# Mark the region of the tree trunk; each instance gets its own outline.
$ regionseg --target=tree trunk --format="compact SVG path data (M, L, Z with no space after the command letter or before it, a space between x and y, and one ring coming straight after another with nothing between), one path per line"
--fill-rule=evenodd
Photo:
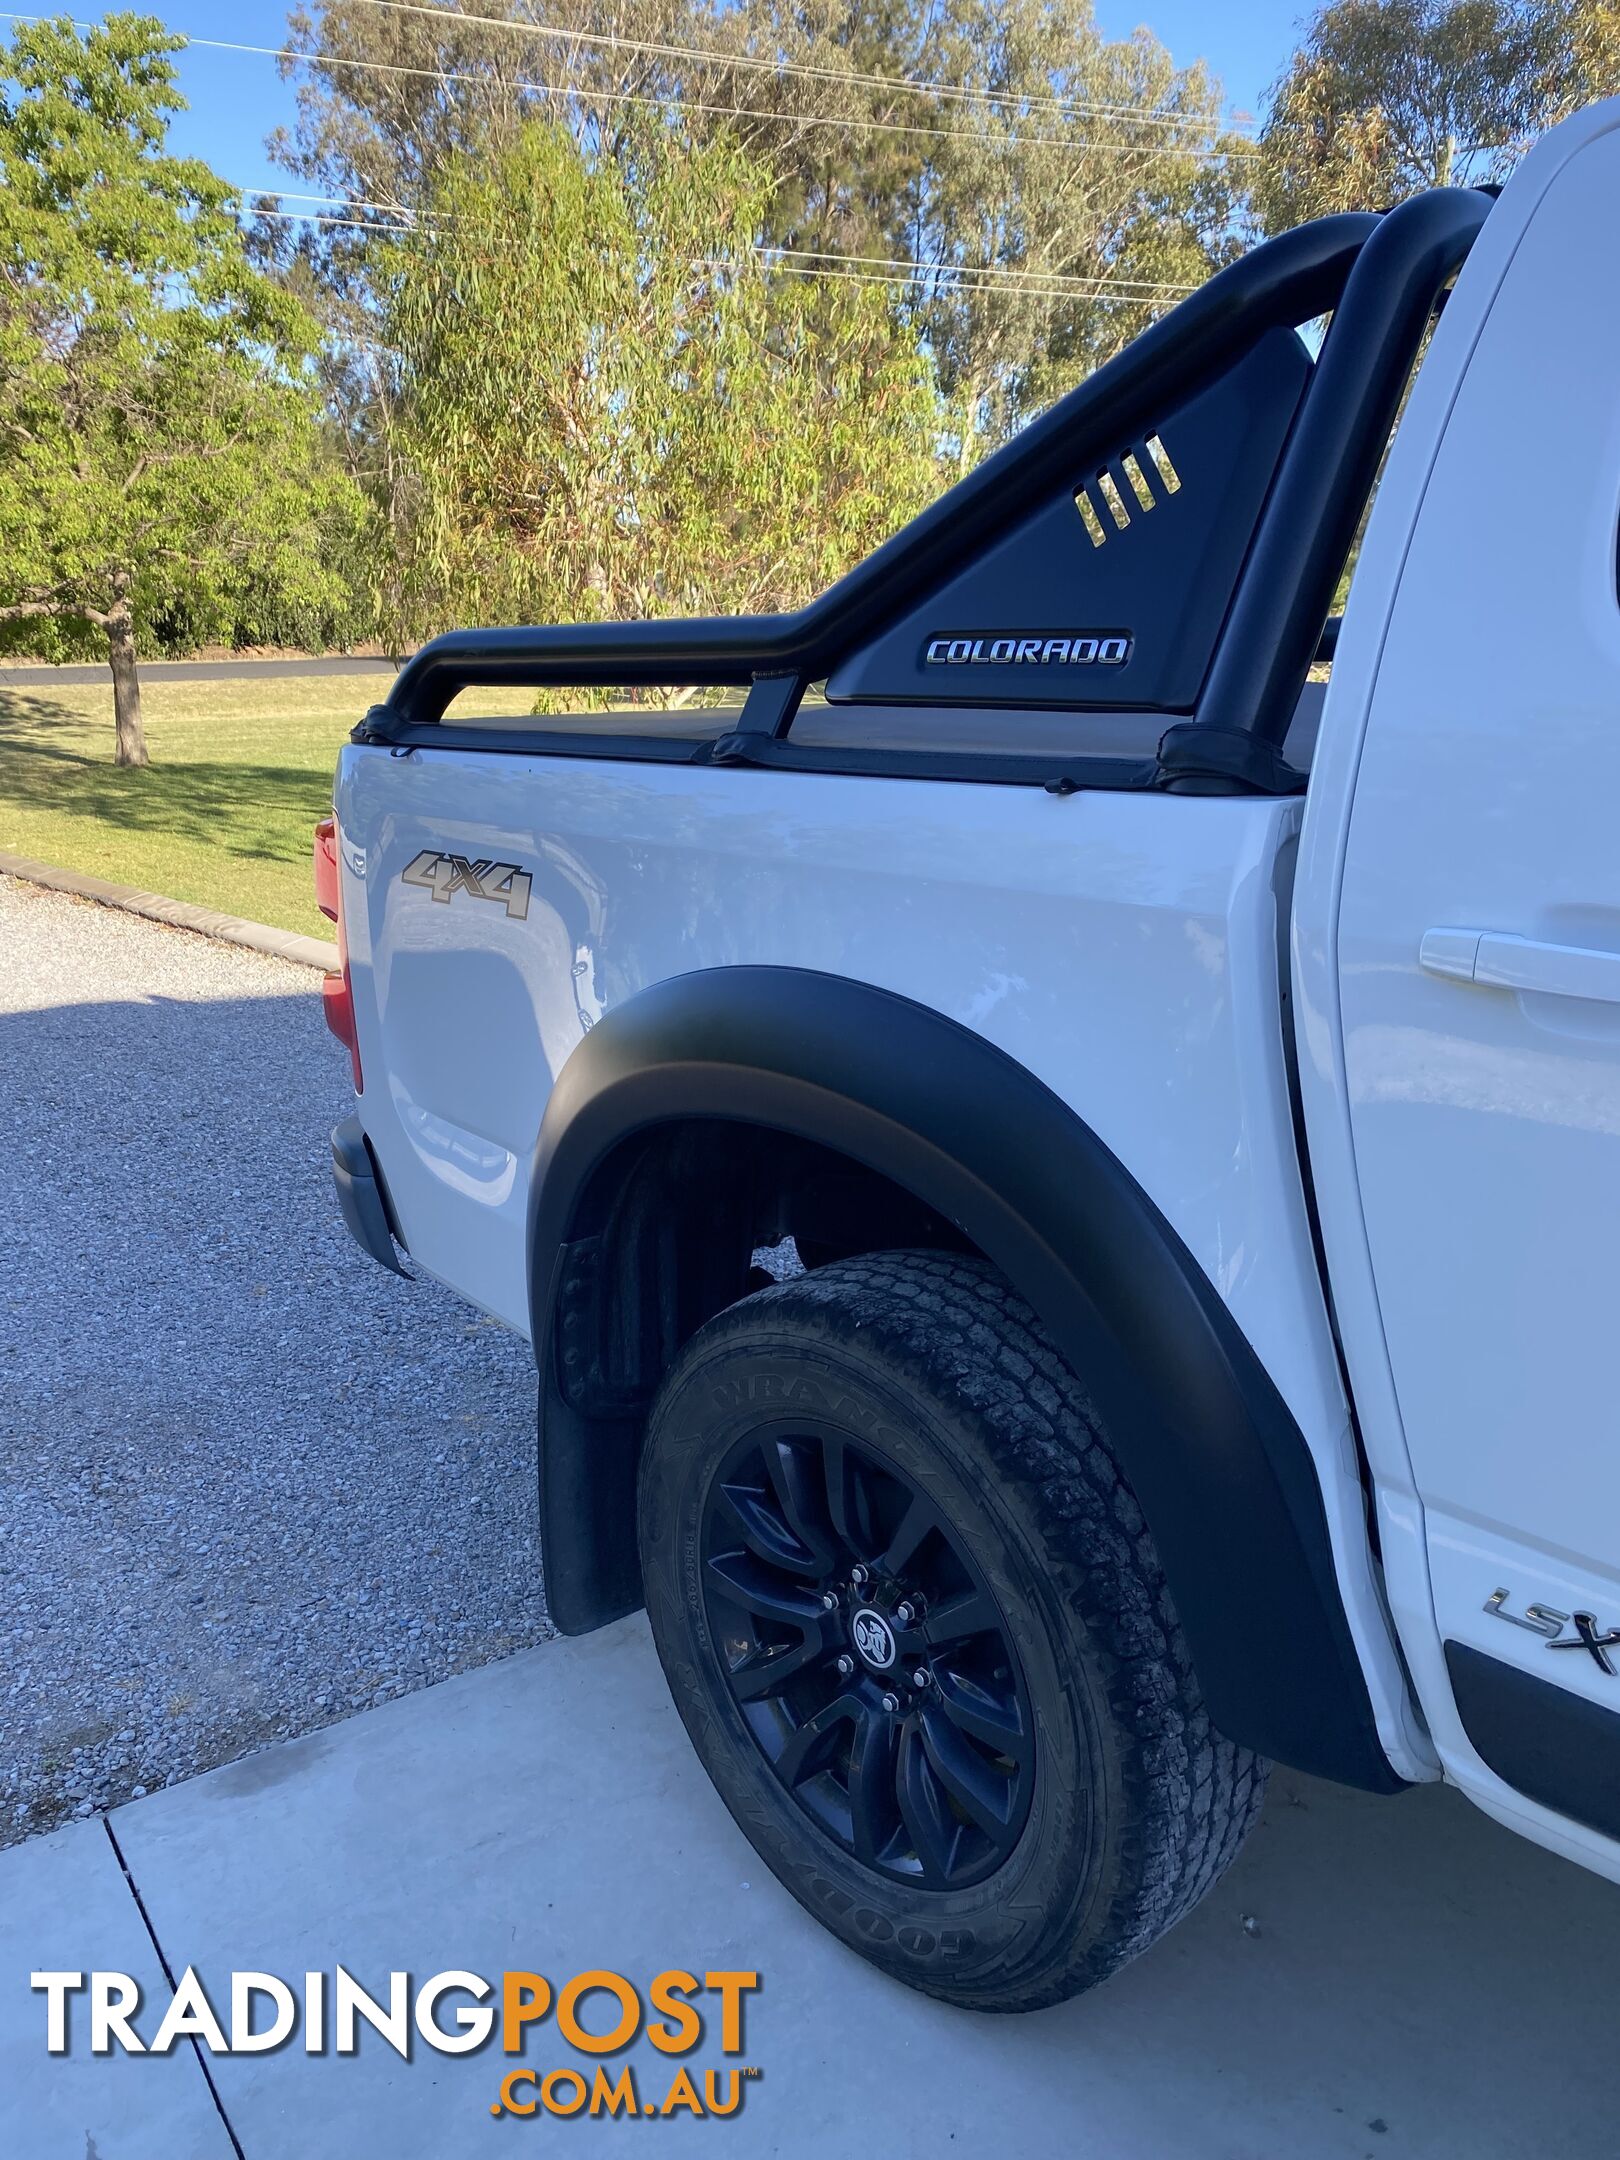
M116 740L115 763L120 766L144 767L148 764L131 611L126 600L121 594L105 620L114 692Z

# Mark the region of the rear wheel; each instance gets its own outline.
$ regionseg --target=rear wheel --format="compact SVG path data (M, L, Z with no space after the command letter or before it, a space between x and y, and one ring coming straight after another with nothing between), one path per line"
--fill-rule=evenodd
M1234 1858L1261 1804L1265 1765L1212 1732L1152 1541L1084 1392L1022 1302L987 1264L965 1256L894 1252L841 1261L748 1297L697 1332L668 1377L649 1422L639 1501L642 1560L654 1637L680 1712L709 1773L745 1834L796 1897L861 1954L914 1985L972 2007L1012 2010L1054 2002L1104 1978L1180 1918Z

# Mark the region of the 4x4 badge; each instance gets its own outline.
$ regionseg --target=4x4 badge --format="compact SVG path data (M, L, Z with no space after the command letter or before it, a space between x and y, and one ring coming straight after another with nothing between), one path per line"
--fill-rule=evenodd
M1509 1593L1505 1588L1498 1588L1485 1602L1484 1610L1491 1615L1541 1636L1554 1651L1586 1650L1605 1674L1614 1676L1617 1668L1607 1653L1611 1648L1620 1648L1620 1629L1612 1628L1600 1634L1596 1619L1586 1611L1568 1614L1537 1602L1527 1604L1522 1615L1508 1611L1506 1603ZM1564 1626L1573 1626L1574 1634L1566 1638L1563 1634Z
M458 892L466 892L471 898L503 903L510 918L524 920L528 914L532 884L532 875L516 864L485 859L473 861L454 854L424 849L401 872L401 882L427 888L435 901L447 903Z

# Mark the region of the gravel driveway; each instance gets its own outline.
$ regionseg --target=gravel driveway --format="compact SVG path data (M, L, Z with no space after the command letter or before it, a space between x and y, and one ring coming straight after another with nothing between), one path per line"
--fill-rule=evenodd
M325 1031L311 972L0 878L0 1729L0 1846L547 1637L537 1541L533 1369L526 1345L434 1285L390 1277L350 1244L331 1193L327 1133L349 1102L346 1055Z

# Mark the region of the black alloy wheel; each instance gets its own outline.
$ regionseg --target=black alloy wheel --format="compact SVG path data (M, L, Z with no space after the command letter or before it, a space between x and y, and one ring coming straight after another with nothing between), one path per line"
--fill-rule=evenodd
M867 1867L926 1889L958 1889L979 1881L1007 1861L1025 1828L1034 1776L1034 1723L1020 1663L995 1600L940 1512L898 1466L830 1424L798 1419L753 1430L734 1446L709 1489L702 1529L703 1593L731 1692L752 1735L783 1786L814 1822Z
M1104 1979L1187 1912L1236 1855L1261 1803L1266 1765L1212 1728L1154 1543L1097 1412L1027 1306L986 1261L967 1254L896 1250L833 1260L746 1297L702 1324L678 1352L650 1411L636 1490L637 1542L652 1637L687 1734L741 1833L800 1905L860 1956L903 1981L963 2006L1001 2011L1048 2005Z

